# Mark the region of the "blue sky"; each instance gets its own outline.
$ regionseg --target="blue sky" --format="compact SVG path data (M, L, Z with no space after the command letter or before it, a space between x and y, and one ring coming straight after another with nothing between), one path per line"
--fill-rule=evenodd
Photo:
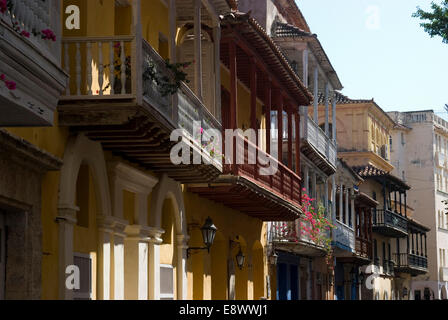
M429 10L430 0L297 0L298 5L307 20L312 32L317 34L325 49L344 86L343 93L352 98L373 98L385 111L407 111L427 109L434 109L439 116L448 117L442 107L448 103L448 44L443 44L441 38L430 38L419 25L420 20L411 16L418 6Z

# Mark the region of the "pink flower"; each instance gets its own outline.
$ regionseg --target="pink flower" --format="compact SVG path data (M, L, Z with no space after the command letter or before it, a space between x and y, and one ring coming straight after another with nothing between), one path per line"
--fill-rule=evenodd
M44 39L53 40L51 41L56 41L56 36L52 30L48 29L45 29L41 31L42 35L42 38Z
M30 33L25 30L23 30L20 34L25 37L28 38L30 37Z
M6 87L10 90L16 90L16 83L12 81L5 81L5 83Z
M7 78L6 77L4 74L0 74L0 80L3 81Z

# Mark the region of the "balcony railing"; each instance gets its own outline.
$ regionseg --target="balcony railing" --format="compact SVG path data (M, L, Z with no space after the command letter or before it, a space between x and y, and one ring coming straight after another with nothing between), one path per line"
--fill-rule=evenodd
M162 84L156 82L153 75L166 80L173 80L174 76L168 68L164 59L144 40L139 44L133 36L114 36L110 37L72 37L63 39L63 65L66 71L70 75L66 92L61 100L85 100L105 102L143 101L153 109L149 110L151 114L158 113L170 130L179 129L184 129L184 134L192 144L196 144L193 130L195 120L205 132L209 129L215 129L220 133L222 128L220 123L188 87L182 82L176 95L163 95ZM211 156L208 160L216 167L222 172L222 163ZM136 60L141 58L141 64ZM196 145L200 150L202 145ZM207 153L201 155L207 158Z
M391 276L394 276L394 268L395 264L393 260L384 260L383 263L383 274Z
M357 237L356 236L355 245L355 252L359 255L366 258L370 258L371 256L371 241L368 240L363 238Z
M353 252L355 249L355 236L354 229L353 229L346 225L338 221L336 221L335 225L336 227L333 231L333 240L340 245L342 245L343 249L345 249L348 251Z
M314 246L317 245L310 237L307 233L302 230L302 225L308 228L311 228L311 224L307 221L305 221L301 218L295 221L285 222L271 222L269 234L269 242L292 243L307 243Z
M428 268L428 261L427 257L422 256L413 254L403 253L399 253L401 254L394 254L395 267L399 269L412 269L427 270Z
M407 235L408 221L406 217L400 215L389 210L380 209L376 209L373 213L373 227L374 231L390 236L403 237Z
M301 179L298 175L276 159L272 157L239 134L237 139L245 143L237 143L236 152L233 156L232 165L224 165L224 174L231 174L244 177L263 187L287 200L292 202L297 206L301 206ZM273 168L272 174L268 173L269 163L264 164L260 163L259 158L269 159L271 168ZM254 152L253 157L255 157L255 164L249 164L249 152ZM244 164L237 164L238 155L243 154Z
M0 19L5 23L11 27L18 27L22 30L29 32L30 34L27 40L31 42L32 44L46 55L55 58L57 57L58 44L54 42L42 38L40 34L34 35L32 31L34 30L38 32L48 29L52 30L56 30L52 24L52 10L50 1L34 0L11 0L13 5L12 12L6 10L5 14L0 14Z
M332 166L336 167L337 155L337 148L333 140L328 136L325 133L310 117L306 116L301 117L301 137L305 140L317 150Z

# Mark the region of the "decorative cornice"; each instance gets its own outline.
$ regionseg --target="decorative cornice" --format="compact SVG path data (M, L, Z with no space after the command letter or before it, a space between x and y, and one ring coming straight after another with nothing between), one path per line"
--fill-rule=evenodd
M8 157L15 161L19 161L22 165L26 166L31 169L43 173L50 171L55 171L61 168L63 163L62 160L47 152L41 149L27 141L17 136L16 136L4 129L0 129L0 153L1 157Z

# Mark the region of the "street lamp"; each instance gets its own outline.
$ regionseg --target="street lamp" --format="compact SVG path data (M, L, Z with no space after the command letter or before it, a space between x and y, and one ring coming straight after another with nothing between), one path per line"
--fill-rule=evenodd
M187 251L187 258L191 255L190 251L195 250L207 250L209 254L210 253L210 249L213 244L216 235L217 229L212 220L209 216L205 222L202 228L201 229L203 240L205 247L196 247L188 248Z
M269 258L270 264L274 266L277 265L278 260L278 256L275 251L273 251L271 256Z
M245 260L246 257L244 255L242 251L241 246L240 247L238 254L236 256L236 261L239 269L242 270L244 266Z

